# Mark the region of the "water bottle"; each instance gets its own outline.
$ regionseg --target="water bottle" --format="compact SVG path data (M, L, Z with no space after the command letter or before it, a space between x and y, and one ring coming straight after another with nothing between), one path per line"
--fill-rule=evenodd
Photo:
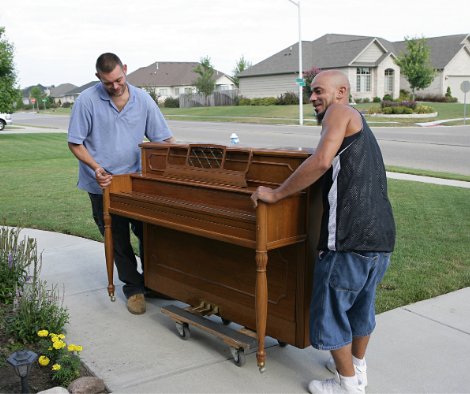
M230 136L230 143L233 145L239 144L239 138L237 134L236 133L232 133Z

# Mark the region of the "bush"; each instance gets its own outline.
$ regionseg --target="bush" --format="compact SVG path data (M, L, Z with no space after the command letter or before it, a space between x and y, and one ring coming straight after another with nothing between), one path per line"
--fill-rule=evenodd
M405 106L394 106L392 107L387 107L383 108L383 114L411 114L413 113L413 109L410 108Z
M246 106L251 105L251 99L249 98L241 97L240 96L238 105L242 106Z
M422 114L428 113L432 113L435 112L434 108L429 106L423 105L418 105L415 110L415 113Z
M287 92L285 93L280 95L277 99L276 105L290 105L299 104L299 99L296 93L291 92Z
M73 104L69 102L65 102L63 103L62 104L62 108L70 108L72 105Z
M457 98L451 97L435 94L426 94L424 95L417 95L416 98L417 101L432 102L458 102Z
M380 103L381 101L382 100L378 97L374 97L373 100L374 103Z
M28 268L28 272L22 271L25 278L22 285L16 287L14 297L11 313L5 320L5 328L8 334L18 341L24 343L34 343L38 341L36 333L41 327L48 327L55 332L62 332L69 319L68 311L62 305L63 297L60 296L56 286L48 288L46 282L41 280L39 276L42 262L41 257L37 253L37 243L35 239L28 239L22 242L18 242L17 230L11 230L15 234L12 239L8 238L9 230L2 229L1 233L2 239L0 243L2 246L2 254L7 256L11 255L15 256L16 251L23 249L24 251L27 244L27 253L23 253L25 257L22 266ZM3 241L6 236L7 242Z
M411 98L411 93L408 91L404 89L401 89L400 92L399 96L398 101L403 101L410 100Z
M382 108L379 106L371 106L367 111L368 114L375 114L380 113L382 112Z
M387 95L384 95L382 100L385 101L393 101L393 97L389 94L385 94Z
M368 98L363 98L362 102L365 103L369 103L370 101L370 99Z
M28 278L27 271L30 264L34 256L35 246L33 240L26 240L18 241L20 229L9 229L3 226L0 230L0 304L8 305L12 305L16 295L23 292L23 288Z
M386 100L382 101L381 106L382 108L391 107L404 107L409 108L413 111L416 107L417 104L416 101L384 101Z
M179 98L167 97L164 102L164 104L163 104L165 108L179 108Z

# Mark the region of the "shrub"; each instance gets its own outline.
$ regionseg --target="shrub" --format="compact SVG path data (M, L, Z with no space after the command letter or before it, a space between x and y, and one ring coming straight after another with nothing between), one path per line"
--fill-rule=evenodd
M428 113L432 113L435 112L434 108L429 106L423 105L418 105L416 108L415 113L422 114Z
M33 239L18 241L20 229L10 229L6 227L1 227L0 232L0 304L12 305L17 294L21 293L28 278L27 270L34 257L35 249L35 244Z
M251 100L250 98L240 97L239 101L239 105L242 106L252 105L251 104Z
M65 102L61 104L62 108L70 108L72 105L73 104L69 102Z
M167 97L164 102L164 107L169 108L179 108L179 98Z
M408 91L404 89L401 89L400 92L398 100L400 101L404 101L412 99L411 98L411 93Z
M413 111L415 109L417 104L416 101L384 101L386 100L382 101L381 106L382 108L391 107L405 107L409 108Z
M368 114L375 114L380 113L382 112L382 108L379 106L371 106L367 111Z
M276 105L290 105L299 104L299 100L297 94L292 92L287 92L285 93L280 95L277 99Z
M387 94L383 96L383 101L393 101L393 97L389 94Z
M370 99L368 98L363 98L362 102L365 103L369 103L370 101Z
M37 243L35 239L28 239L24 241L28 246L28 252L25 258L27 262L22 263L28 267L28 272L23 285L16 288L13 304L12 313L5 320L5 328L8 334L18 341L24 343L34 343L38 341L36 333L40 327L48 327L55 332L61 332L68 321L69 317L67 310L62 305L63 297L60 296L56 286L48 288L46 282L41 280L39 276L42 262L41 257L37 253ZM6 243L11 252L21 249L22 244L17 242L17 237L14 237L13 242ZM1 235L6 234L3 229ZM2 245L5 244L2 240Z
M373 100L374 103L380 103L381 101L382 100L378 97L374 97Z

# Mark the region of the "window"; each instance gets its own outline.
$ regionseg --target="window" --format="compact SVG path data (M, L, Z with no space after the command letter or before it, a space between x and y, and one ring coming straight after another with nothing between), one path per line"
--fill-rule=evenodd
M358 67L357 69L356 80L356 91L359 92L370 92L371 90L371 73L370 68L366 67Z
M180 92L180 88L178 87L176 88L175 89L175 95L178 96L179 96Z
M163 88L164 89L159 89L158 91L158 95L163 96L167 96L167 89Z
M389 94L393 93L394 85L394 70L392 69L386 69L385 72L384 89L385 93L389 93Z
M191 94L192 92L192 88L184 88L185 95L186 94Z

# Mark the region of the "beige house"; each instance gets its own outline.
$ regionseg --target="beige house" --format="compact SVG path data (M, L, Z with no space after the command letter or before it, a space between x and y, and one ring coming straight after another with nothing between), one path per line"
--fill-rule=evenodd
M340 69L348 76L351 86L351 93L354 100L367 98L371 100L375 97L383 98L386 93L395 98L399 96L400 89L410 89L395 62L396 56L407 48L404 42L392 43L382 38L350 35L327 34L312 42L302 41L302 68L304 72L314 67L322 69ZM298 92L296 81L298 77L298 44L295 44L258 63L239 74L241 95L248 98L278 96L287 92ZM451 94L463 102L463 94L457 86L461 81L470 79L470 40L467 34L426 39L431 49L431 62L439 72L430 88L419 91L420 94L446 94L447 86L451 86Z
M192 70L200 63L194 62L155 62L150 65L139 69L127 75L128 82L133 85L155 93L157 97L172 97L176 98L183 94L196 93L196 88L193 82L200 76ZM225 90L231 90L235 88L233 80L225 74L219 71L215 70L215 80L216 90L220 91Z

